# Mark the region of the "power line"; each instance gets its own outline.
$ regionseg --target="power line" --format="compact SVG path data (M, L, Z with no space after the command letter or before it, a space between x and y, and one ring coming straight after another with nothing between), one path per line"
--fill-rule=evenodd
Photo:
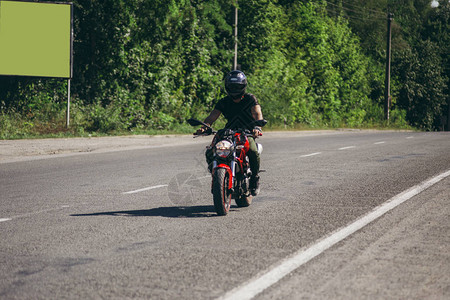
M326 3L333 6L343 10L353 12L357 14L363 15L366 13L362 11L358 11L344 6L339 6L335 4L331 3L330 3L326 1ZM374 17L377 19L381 19L383 18L376 16L378 17Z
M353 16L349 16L347 15L342 17L345 17L343 18L349 19L365 21L366 21L370 18L365 18ZM334 14L335 16L339 16L341 15L339 11L327 8L326 9L327 11Z
M367 12L355 10L344 6L340 6L329 2L327 1L325 1L327 4L343 10L352 12L361 15L363 15ZM371 17L363 17L366 19L385 19L378 16L373 16ZM376 12L379 13L381 12ZM357 18L359 17L354 17ZM371 11L370 9L369 11Z
M386 13L376 10L364 7L359 6L352 4L342 1L342 3L344 3L351 7L361 9L372 12L377 13L384 16L386 15Z
M385 18L378 18L366 17L362 17L346 14L348 15L342 16L345 18L349 19L365 21L372 20L385 20ZM328 12L332 13L337 16L340 16L341 14L341 12L332 8L325 8Z

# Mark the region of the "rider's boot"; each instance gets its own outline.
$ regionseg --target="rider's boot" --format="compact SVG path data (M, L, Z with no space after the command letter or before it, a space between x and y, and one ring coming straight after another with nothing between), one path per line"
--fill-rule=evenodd
M260 188L259 182L260 178L258 175L253 175L255 176L251 176L250 181L250 187L249 185L250 191L252 196L257 196L259 194Z

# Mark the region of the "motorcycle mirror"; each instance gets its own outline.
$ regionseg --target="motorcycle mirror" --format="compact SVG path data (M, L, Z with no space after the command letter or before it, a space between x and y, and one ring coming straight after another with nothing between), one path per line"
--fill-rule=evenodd
M257 126L264 127L268 122L269 121L262 119L264 120L259 120L255 121L255 125Z
M190 118L192 119L188 119L187 122L189 125L193 126L206 125L206 124L198 120L194 119Z

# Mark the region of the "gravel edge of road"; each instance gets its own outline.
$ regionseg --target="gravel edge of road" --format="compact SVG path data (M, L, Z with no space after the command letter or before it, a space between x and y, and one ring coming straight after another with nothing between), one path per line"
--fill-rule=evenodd
M208 137L193 139L192 135L135 135L131 136L94 137L78 138L56 138L34 139L8 140L0 140L0 164L41 159L90 153L102 153L118 151L143 149L159 147L193 144L198 143L198 144L209 143L210 138ZM269 131L264 133L264 137L269 137L273 138L309 136L329 134L329 135L353 132L393 132L384 130L336 129L338 130L289 131ZM400 130L395 131L400 133Z

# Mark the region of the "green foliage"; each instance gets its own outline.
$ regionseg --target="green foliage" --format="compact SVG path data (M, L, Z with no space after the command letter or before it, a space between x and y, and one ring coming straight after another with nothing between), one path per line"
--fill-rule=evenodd
M449 94L449 47L450 40L448 34L449 27L450 5L449 1L440 1L438 8L432 8L429 1L424 0L418 1L404 0L405 6L397 7L399 16L398 21L402 29L403 35L408 41L408 45L401 49L394 51L393 72L397 87L396 97L398 106L406 111L406 119L411 125L424 130L435 130L440 127L441 118L448 114Z
M392 12L394 16L394 21L392 25L392 69L391 94L393 98L393 108L400 110L392 115L405 118L408 123L418 128L429 130L438 129L441 117L449 114L448 107L450 103L449 92L449 54L450 49L449 30L450 2L445 0L439 0L439 7L433 8L430 0L402 0L393 2L388 0L370 0L361 2L357 0L329 0L332 4L327 7L329 13L334 16L339 15L348 18L350 27L360 38L364 52L371 56L369 68L376 72L370 80L370 97L373 103L381 104L383 92L380 88L384 85L382 78L373 67L379 65L378 70L385 63L386 35L386 21L387 11ZM371 120L376 110L367 110Z
M401 82L401 88L399 91L399 96L398 105L407 111L406 118L416 127L427 130L432 130L437 125L440 118L444 113L443 109L446 103L446 97L445 93L446 83L446 79L443 75L441 58L437 53L437 49L435 44L429 41L423 41L414 50L410 50L399 53L398 62L396 66Z
M0 138L69 132L77 134L164 130L185 130L184 120L190 117L204 118L224 94L222 79L232 66L234 50L234 5L230 0L151 0L74 0L74 77L72 81L71 129L65 129L66 82L59 80L0 76ZM359 127L383 125L384 71L386 19L384 13L391 1L328 0L324 1L238 0L239 11L238 62L250 80L249 91L257 96L262 106L264 117L274 126L288 126L293 128L300 124L312 127L337 126ZM391 124L406 126L407 122L419 128L433 130L448 106L449 2L441 0L439 8L431 9L428 0L401 0L402 4L389 6L394 13L392 90L394 109L391 113Z

